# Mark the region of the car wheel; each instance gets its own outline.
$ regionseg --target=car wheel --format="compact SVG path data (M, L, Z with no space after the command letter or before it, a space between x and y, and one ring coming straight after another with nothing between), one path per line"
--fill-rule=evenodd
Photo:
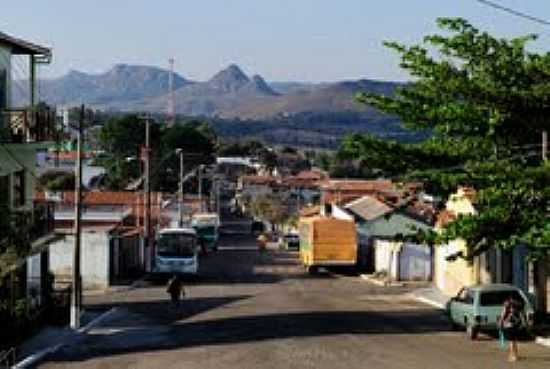
M466 333L468 338L472 340L476 340L478 335L478 328L475 327L468 323L466 327Z

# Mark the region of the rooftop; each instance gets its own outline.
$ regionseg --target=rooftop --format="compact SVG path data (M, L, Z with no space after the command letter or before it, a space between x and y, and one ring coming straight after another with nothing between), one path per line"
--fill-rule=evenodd
M390 180L384 180L330 180L323 184L322 184L321 188L324 190L333 191L361 191L365 190L370 191L389 190L394 188L394 183Z
M388 205L383 202L372 196L365 196L353 201L344 207L349 210L355 214L368 221L379 217L389 213L393 211L394 209Z
M244 185L245 184L252 184L265 185L274 184L278 182L278 178L277 177L269 176L248 175L246 176L242 176L241 179Z
M0 31L0 46L6 46L11 48L11 53L17 55L34 55L46 57L51 57L51 49L20 39L14 37Z

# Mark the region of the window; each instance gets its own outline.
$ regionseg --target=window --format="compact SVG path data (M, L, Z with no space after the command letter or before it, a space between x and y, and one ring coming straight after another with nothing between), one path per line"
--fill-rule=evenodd
M13 203L14 207L21 207L25 205L25 173L24 169L19 171L13 174L14 201Z
M502 306L507 299L511 297L522 304L525 302L523 298L518 291L513 290L511 291L493 291L483 292L480 297L480 306Z
M461 290L457 296L456 301L466 304L473 304L474 300L474 295L473 291L465 288Z
M157 254L162 257L191 257L195 255L196 249L196 240L195 236L187 234L162 234L159 239L158 242Z
M7 176L0 176L0 206L5 206L10 207L10 200L9 181L9 177Z

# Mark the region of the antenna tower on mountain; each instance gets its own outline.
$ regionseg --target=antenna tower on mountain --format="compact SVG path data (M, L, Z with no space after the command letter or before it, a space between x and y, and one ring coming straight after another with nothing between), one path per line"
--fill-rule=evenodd
M167 122L169 126L173 126L175 123L175 103L174 88L173 84L174 80L174 62L175 62L174 58L170 58L169 61L169 82L168 80L169 88L168 100L167 115Z

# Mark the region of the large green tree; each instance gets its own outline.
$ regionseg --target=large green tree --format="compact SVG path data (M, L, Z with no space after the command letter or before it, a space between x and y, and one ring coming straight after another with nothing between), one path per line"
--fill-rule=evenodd
M400 54L402 67L412 75L413 81L401 88L392 96L369 94L358 94L357 99L390 114L398 115L406 127L417 130L432 130L433 139L415 146L381 142L371 137L351 136L344 140L339 156L363 158L365 165L371 165L387 174L401 177L422 179L430 185L430 189L445 196L463 184L476 188L476 215L459 216L435 241L443 241L458 237L465 239L470 247L469 258L492 247L510 248L523 243L528 247L533 257L544 257L550 248L550 166L541 162L540 139L542 131L550 128L550 53L539 54L528 51L527 43L537 38L533 35L511 39L500 39L479 30L463 19L442 18L437 21L444 34L426 36L422 45L405 46L391 41L385 44ZM434 242L434 234L426 235Z
M211 163L213 159L212 154L215 150L217 139L215 134L206 122L197 120L192 120L188 122L181 122L171 127L167 127L163 124L152 123L150 127L151 143L151 167L152 189L162 191L176 191L179 175L179 161L175 149L183 149L185 164L185 170L190 170L197 165ZM140 149L145 143L145 121L134 114L113 117L104 124L99 134L99 140L104 153L98 164L105 166L107 173L106 185L109 189L116 190L122 189L132 180L139 178L142 171L140 157Z

